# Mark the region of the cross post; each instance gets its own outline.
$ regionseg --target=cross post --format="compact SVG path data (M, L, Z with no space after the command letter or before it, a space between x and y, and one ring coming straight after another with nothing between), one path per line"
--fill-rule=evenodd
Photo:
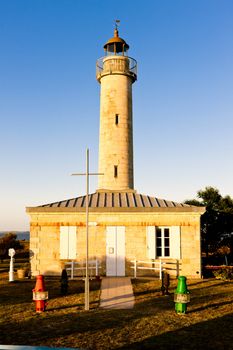
M75 173L71 175L74 176L86 176L86 202L85 200L86 208L86 268L85 287L85 310L88 311L89 309L89 266L88 268L89 262L89 234L88 230L89 224L89 176L92 175L103 175L103 173L90 173L89 170L89 150L87 147L86 152L86 172L84 173Z

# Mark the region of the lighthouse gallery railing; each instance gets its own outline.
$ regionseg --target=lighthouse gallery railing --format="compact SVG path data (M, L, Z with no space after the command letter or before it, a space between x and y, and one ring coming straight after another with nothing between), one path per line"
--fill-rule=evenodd
M134 59L130 57L126 56L105 56L98 59L96 65L96 76L98 81L103 75L115 73L125 73L129 75L133 75L132 76L136 81L137 75L137 61Z

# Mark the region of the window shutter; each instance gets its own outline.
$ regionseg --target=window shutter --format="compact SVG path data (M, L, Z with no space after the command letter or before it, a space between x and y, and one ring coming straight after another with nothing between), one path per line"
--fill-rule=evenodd
M69 235L68 227L66 226L61 226L60 229L60 259L68 259Z
M60 229L60 259L76 259L76 226L61 226Z
M69 249L68 253L69 259L76 259L76 226L69 226L69 246L68 244Z
M180 255L181 250L180 237L180 227L178 226L173 226L171 227L170 242L170 257L174 259L180 259L181 253Z
M155 226L148 226L147 229L147 255L149 259L155 259L156 257L156 243L155 230Z

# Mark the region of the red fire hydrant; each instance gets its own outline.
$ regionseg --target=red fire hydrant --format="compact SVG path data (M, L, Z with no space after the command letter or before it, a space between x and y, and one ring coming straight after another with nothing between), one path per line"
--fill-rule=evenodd
M33 300L35 301L36 311L37 312L44 312L46 308L47 304L46 300L48 300L48 293L46 290L45 292L44 277L43 275L37 275L36 278L36 283L35 288L31 291L33 291Z

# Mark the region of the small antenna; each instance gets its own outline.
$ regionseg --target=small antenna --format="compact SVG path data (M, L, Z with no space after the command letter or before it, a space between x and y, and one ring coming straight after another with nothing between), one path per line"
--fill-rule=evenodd
M120 24L120 20L116 19L115 22L115 29L119 29L118 28Z

